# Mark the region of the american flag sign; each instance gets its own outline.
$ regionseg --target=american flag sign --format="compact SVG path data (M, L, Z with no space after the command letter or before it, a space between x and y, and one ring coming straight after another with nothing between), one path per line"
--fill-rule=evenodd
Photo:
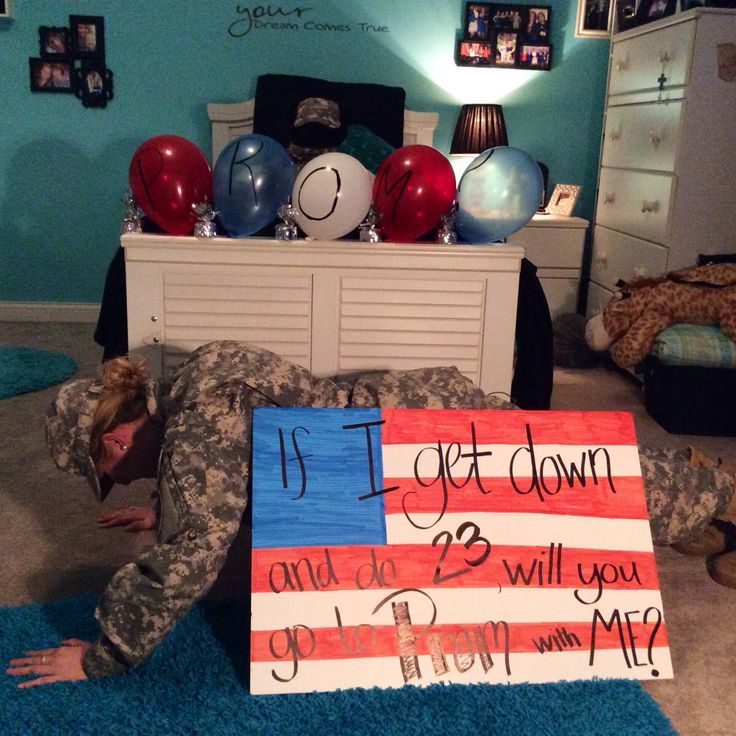
M252 693L283 693L356 687L422 685L440 682L471 683L539 682L598 677L670 678L672 670L632 417L620 412L539 412L490 410L263 408L253 410L251 684Z

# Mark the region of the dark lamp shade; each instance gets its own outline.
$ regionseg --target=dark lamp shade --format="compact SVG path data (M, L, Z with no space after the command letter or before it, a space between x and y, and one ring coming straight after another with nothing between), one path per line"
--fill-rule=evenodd
M497 104L462 105L456 126L449 154L477 154L489 148L508 145L508 141L502 106Z

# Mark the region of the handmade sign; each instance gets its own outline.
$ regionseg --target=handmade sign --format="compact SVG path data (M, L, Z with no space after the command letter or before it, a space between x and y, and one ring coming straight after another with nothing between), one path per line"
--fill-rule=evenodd
M450 410L255 408L253 423L251 693L275 693L443 682L477 683L538 682L598 677L651 678L673 676L632 419L627 413Z

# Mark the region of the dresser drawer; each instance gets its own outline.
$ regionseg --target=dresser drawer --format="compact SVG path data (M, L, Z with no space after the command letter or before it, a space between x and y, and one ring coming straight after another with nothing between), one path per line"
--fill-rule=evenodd
M602 157L602 166L667 171L674 171L676 145L683 107L682 100L667 102L609 107L606 116Z
M551 267L556 268L571 268L580 270L582 261L585 238L587 227L566 228L562 227L539 227L527 226L508 237L507 243L524 247L526 258L539 268Z
M618 280L629 281L638 278L650 277L654 278L664 275L667 269L667 248L620 233L597 225L594 230L591 266L591 279L609 289L614 290Z
M608 168L601 168L596 216L596 222L613 229L662 244L666 239L669 210L675 181L673 174L656 174Z
M613 43L611 57L608 95L614 95L641 90L658 88L658 78L662 72L666 78L666 87L687 85L689 81L691 52L695 34L695 20L677 24Z

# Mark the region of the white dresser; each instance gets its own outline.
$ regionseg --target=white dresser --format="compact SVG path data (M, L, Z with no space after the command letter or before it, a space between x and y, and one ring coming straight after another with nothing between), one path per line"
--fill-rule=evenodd
M695 264L698 253L736 252L733 209L736 198L736 81L728 81L728 71L719 75L719 45L722 54L736 42L736 11L698 8L616 34L612 37L587 310L588 316L599 312L610 299L617 281L663 274L668 271ZM736 73L732 62L730 74Z
M589 224L587 220L576 217L536 214L527 226L508 237L508 243L524 247L527 259L537 267L537 274L546 297L552 319L563 313L575 313L577 309L581 271L586 235Z
M512 378L519 271L524 250L516 245L468 246L317 241L285 242L261 238L197 238L142 234L121 237L126 263L129 349L146 357L160 376L186 353L213 339L232 339L251 342L273 351L321 376L364 369L404 369L452 364L487 392L509 392Z

